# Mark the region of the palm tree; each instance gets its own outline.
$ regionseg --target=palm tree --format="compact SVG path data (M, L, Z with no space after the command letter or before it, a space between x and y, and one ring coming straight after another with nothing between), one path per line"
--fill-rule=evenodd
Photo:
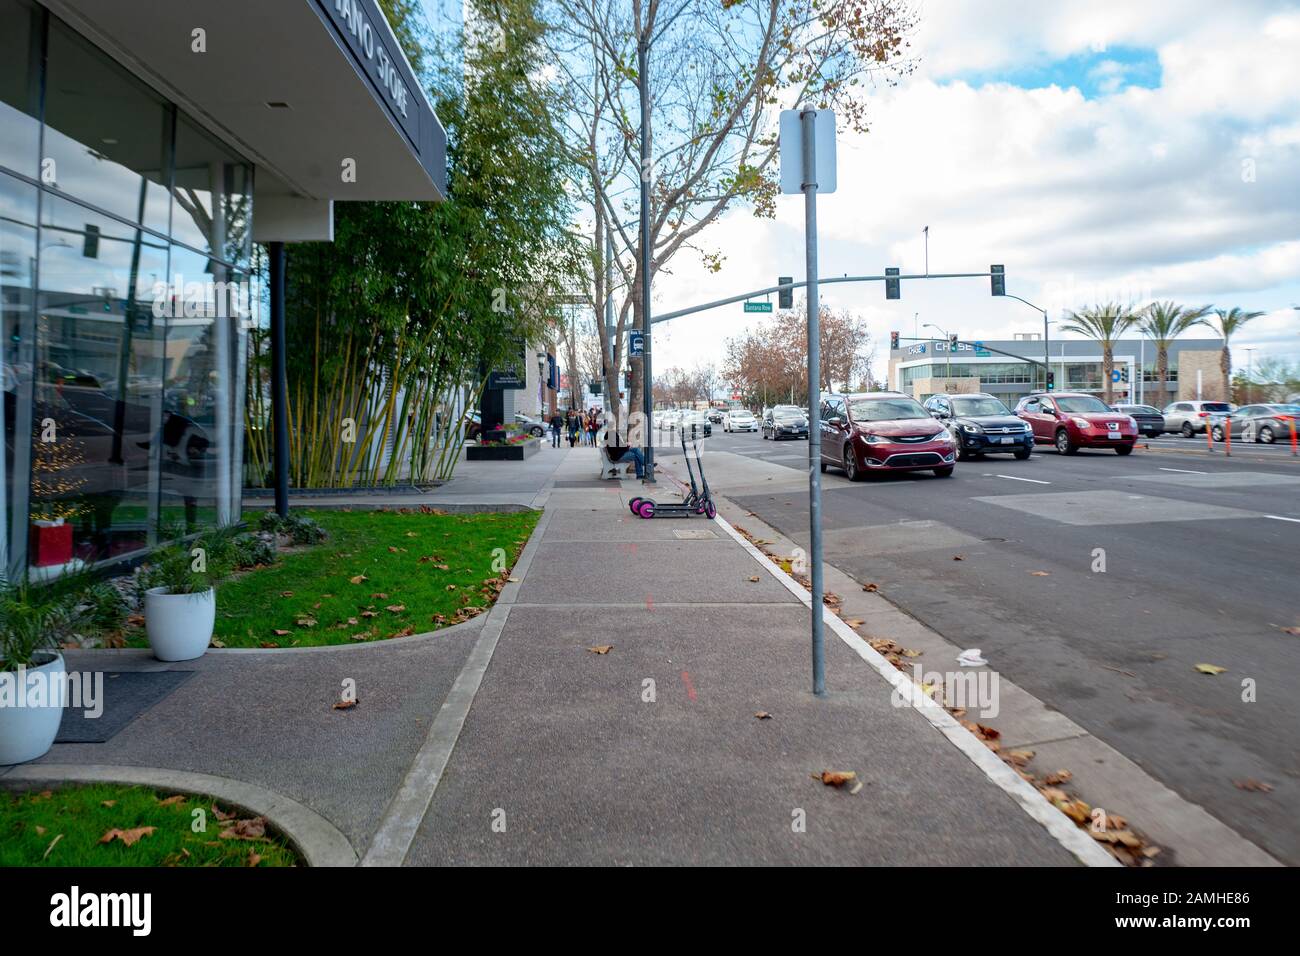
M1065 320L1061 325L1061 330L1082 335L1100 341L1103 351L1103 377L1104 401L1108 406L1113 402L1113 388L1112 377L1114 365L1113 350L1114 343L1120 336L1137 322L1139 317L1128 307L1113 302L1067 313Z
M1160 407L1167 401L1168 366L1168 348L1171 341L1194 326L1206 324L1205 317L1211 310L1209 305L1196 308L1178 305L1171 301L1151 302L1141 313L1138 324L1139 330L1154 341L1157 351L1157 371L1159 382ZM1138 373L1144 375L1144 369Z
M1234 307L1226 310L1222 309L1213 310L1218 319L1219 331L1223 339L1223 345L1220 360L1220 368L1222 379L1224 401L1231 401L1231 363L1230 340L1232 335L1239 331L1249 321L1265 313L1261 311L1249 312Z

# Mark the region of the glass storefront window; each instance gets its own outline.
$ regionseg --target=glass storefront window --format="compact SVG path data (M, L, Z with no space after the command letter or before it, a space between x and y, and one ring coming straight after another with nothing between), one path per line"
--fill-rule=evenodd
M56 189L113 214L165 234L169 228L170 200L167 192L172 108L123 69L57 20L50 21L46 87L44 156L53 163L52 171Z
M153 315L154 287L167 273L167 247L144 230L104 219L103 228L80 231L42 228L40 246L40 288L34 338L34 377L30 511L33 527L28 557L30 566L51 575L60 569L125 556L153 544L155 436L158 432L163 326ZM71 525L71 554L46 527Z
M30 433L31 357L27 343L31 340L32 310L37 250L36 210L37 188L0 172L0 434L4 442L0 454L0 580L18 573L20 547L15 546L27 532L27 482L14 477L28 474L29 441L17 439Z
M252 180L251 167L219 144L182 115L177 121L174 183L175 213L171 238L206 252L241 269L247 269L250 265L252 225L251 218Z
M0 0L0 83L0 165L33 178L38 174L39 158L39 115L41 35L41 11L23 0Z

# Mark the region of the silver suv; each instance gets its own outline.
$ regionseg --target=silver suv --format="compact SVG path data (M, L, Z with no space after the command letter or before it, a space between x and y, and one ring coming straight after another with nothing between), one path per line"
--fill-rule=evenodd
M1231 412L1234 406L1229 403L1220 401L1180 401L1169 404L1163 411L1164 431L1179 433L1188 438L1204 433L1211 418L1225 415Z

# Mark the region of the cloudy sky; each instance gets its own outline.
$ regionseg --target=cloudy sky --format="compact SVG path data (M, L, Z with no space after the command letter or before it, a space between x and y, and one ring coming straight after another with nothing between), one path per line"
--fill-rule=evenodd
M1260 0L1058 0L1040 5L1004 0L919 0L918 68L910 79L873 99L871 132L838 140L838 191L819 200L821 275L878 274L890 264L912 273L924 271L923 227L928 226L930 272L980 271L1004 262L1008 290L1060 314L1064 310L1111 298L1144 303L1154 298L1267 311L1234 340L1235 360L1244 367L1247 347L1300 360L1300 237L1300 3ZM706 243L727 256L722 272L708 275L691 254L683 252L655 282L656 311L662 312L772 284L780 273L803 278L802 197L780 199L775 222L737 209L706 234ZM907 336L928 321L968 339L1011 338L1014 332L1041 331L1041 316L1014 300L991 298L987 279L904 283L901 301L886 301L881 283L823 287L823 302L864 315L877 345L875 370L884 372L890 329ZM757 319L738 304L656 326L655 369L722 360L723 341Z

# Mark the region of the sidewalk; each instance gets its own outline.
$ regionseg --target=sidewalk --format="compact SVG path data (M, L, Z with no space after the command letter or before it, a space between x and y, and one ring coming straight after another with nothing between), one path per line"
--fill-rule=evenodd
M808 610L720 524L700 518L644 521L631 516L625 500L646 491L638 481L598 482L595 449L543 450L522 469L495 478L546 504L541 522L493 612L451 629L372 645L298 650L214 650L198 661L171 665L136 651L68 651L70 669L193 671L189 679L103 744L58 744L41 761L0 772L0 783L79 776L149 781L179 789L198 786L271 816L304 845L312 862L340 864L604 864L1077 865L1078 859L919 712L892 705L886 680L828 628L826 636L830 697L818 700L809 691ZM825 770L855 771L864 786L855 794L811 779ZM347 712L330 709L344 679L356 679L360 706ZM665 500L670 482L662 480L651 496ZM587 648L614 645L605 655Z

